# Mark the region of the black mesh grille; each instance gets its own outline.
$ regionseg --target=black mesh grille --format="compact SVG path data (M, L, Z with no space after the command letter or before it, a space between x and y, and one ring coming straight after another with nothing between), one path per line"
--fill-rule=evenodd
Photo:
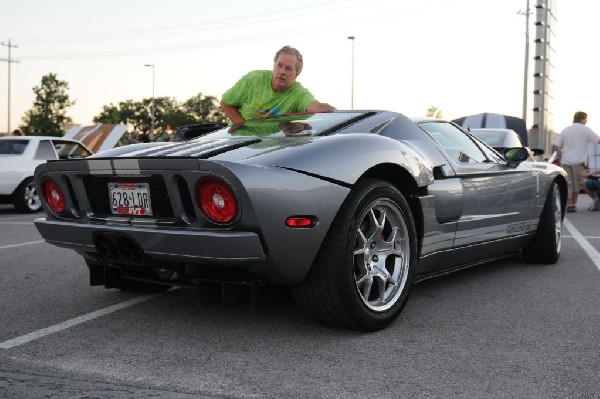
M110 205L108 183L115 182L134 182L149 183L150 191L151 204L153 212L153 217L175 217L172 209L168 192L162 176L157 175L153 175L149 177L135 178L105 177L85 176L83 180L89 202L93 212L97 216L111 215L112 214Z

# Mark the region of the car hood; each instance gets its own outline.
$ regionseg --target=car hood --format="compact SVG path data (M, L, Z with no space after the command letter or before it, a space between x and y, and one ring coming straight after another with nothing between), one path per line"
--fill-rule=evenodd
M434 181L431 172L432 166L405 143L372 133L349 133L326 136L286 137L239 137L210 139L200 138L186 142L141 146L137 144L99 153L92 158L116 157L121 158L193 158L201 160L209 160L226 165L237 164L285 168L338 181L342 183L353 184L365 171L379 163L391 163L400 165L414 176L418 185L426 185Z
M241 162L247 159L256 157L262 154L307 144L316 139L312 137L292 138L282 137L278 138L240 137L220 138L211 139L201 138L189 141L176 143L159 143L135 144L116 148L96 154L93 158L124 157L133 157L137 158L152 157L186 157L201 159L225 159L230 161Z

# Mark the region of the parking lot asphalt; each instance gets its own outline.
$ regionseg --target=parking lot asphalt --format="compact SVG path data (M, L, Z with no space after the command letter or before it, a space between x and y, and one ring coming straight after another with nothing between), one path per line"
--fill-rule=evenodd
M531 265L516 256L417 284L399 320L383 331L367 334L325 327L313 322L296 308L286 288L266 288L259 293L259 306L252 312L247 302L227 308L199 302L196 290L175 289L158 295L143 295L89 286L87 270L79 254L43 243L32 222L43 214L18 215L9 205L0 205L0 293L0 397L15 398L367 398L510 398L519 397L554 398L595 398L600 390L600 240L600 212L585 211L590 199L581 195L577 212L565 216L561 259L554 265Z

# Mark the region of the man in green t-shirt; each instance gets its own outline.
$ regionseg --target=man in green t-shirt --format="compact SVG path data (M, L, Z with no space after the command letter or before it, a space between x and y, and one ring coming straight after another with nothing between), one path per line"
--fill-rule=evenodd
M222 109L234 125L242 123L246 120L275 117L284 114L298 112L320 112L334 110L334 107L326 103L318 102L308 89L304 88L296 79L303 69L303 59L301 53L296 48L285 46L275 53L273 71L263 70L251 71L240 79L235 85L225 92L220 103Z

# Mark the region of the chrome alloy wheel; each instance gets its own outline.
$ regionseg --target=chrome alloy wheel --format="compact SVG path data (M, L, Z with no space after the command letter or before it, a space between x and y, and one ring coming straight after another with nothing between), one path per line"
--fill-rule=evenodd
M36 189L34 181L29 181L24 189L24 201L27 207L32 211L36 211L40 209L41 205L41 201Z
M554 203L554 218L555 236L556 252L560 253L561 248L562 224L562 206L560 192L559 190L555 190L554 194L555 198Z
M408 276L410 260L410 250L408 229L403 214L393 202L386 200L377 200L372 203L361 216L354 247L354 273L357 290L364 304L374 312L384 312L395 304L403 292Z

